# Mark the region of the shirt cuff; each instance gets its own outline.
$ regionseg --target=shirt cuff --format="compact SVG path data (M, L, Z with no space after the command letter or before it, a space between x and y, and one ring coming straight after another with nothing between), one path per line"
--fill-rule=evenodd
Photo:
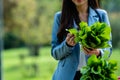
M100 50L100 56L103 56L104 55L104 51L102 49L98 49Z
M63 43L65 46L65 50L66 48L67 52L71 53L73 50L74 46L69 46L66 42L66 41L65 39Z

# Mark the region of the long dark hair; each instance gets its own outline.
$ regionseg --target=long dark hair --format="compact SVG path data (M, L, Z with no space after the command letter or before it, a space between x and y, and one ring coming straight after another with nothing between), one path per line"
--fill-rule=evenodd
M59 41L62 42L64 37L65 35L66 37L67 31L66 33L65 29L68 29L72 27L73 25L73 19L78 26L79 26L80 20L78 14L78 12L75 5L72 1L73 0L63 0L62 9L61 18L60 22L60 26L57 36ZM100 6L100 0L88 0L88 6L89 6L94 9L101 7Z

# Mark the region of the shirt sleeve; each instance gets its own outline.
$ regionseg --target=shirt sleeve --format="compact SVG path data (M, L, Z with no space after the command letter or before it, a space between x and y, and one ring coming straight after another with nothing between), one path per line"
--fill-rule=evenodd
M59 12L57 12L54 17L54 19L52 31L52 36L51 47L52 45L51 53L52 57L56 59L57 60L63 59L65 57L72 53L74 47L70 47L66 44L66 40L64 40L64 41L60 43L58 40L57 35L60 25L60 17L61 13Z
M103 56L105 51L109 51L109 58L112 53L112 36L110 33L111 38L108 42L108 43L111 47L107 48L100 49L100 53L102 57ZM102 10L102 16L101 14L102 22L104 22L108 25L110 26L110 24L107 12L104 10Z

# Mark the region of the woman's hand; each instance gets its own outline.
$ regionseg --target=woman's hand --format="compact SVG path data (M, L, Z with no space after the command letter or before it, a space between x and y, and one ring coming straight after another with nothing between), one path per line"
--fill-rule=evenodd
M66 42L68 46L75 46L75 44L76 44L74 40L75 36L72 34L68 33L66 38Z
M83 50L85 54L90 55L94 54L98 56L99 54L100 56L100 50L98 49L89 49L85 47L83 47Z

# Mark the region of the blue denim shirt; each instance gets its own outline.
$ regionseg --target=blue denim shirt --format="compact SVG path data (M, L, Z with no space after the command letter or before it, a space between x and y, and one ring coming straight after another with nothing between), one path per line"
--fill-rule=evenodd
M51 46L52 44L51 54L54 59L59 60L58 65L54 74L52 78L52 80L73 80L74 77L79 63L80 48L79 43L74 46L75 47L70 47L66 45L66 41L65 40L61 43L59 43L57 36L57 35L60 25L61 12L57 12L55 15L54 20L52 31L52 37ZM99 17L97 13L91 8L89 8L89 12L88 23L89 26L98 21L99 21ZM96 9L99 14L102 21L103 22L108 23L106 24L110 25L107 13L105 10L100 9ZM111 55L112 49L110 48L103 48L105 49L100 49L101 53L102 56L104 54L104 50L108 50L110 53ZM111 45L112 45L111 40L108 43ZM90 57L86 55L86 61L88 57ZM74 26L76 26L75 23Z

